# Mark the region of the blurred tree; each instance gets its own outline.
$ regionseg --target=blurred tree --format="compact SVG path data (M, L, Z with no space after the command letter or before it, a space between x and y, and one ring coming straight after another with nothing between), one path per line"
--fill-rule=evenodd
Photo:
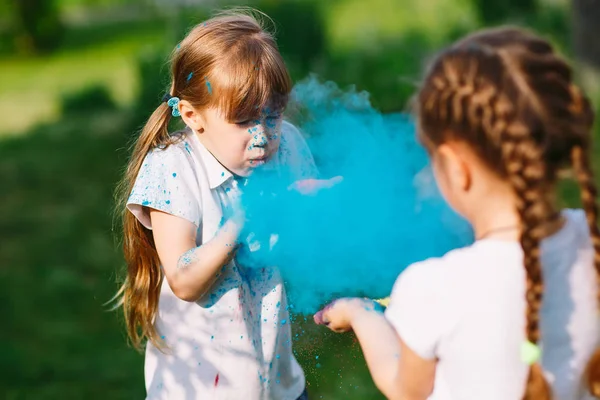
M21 53L34 53L45 52L53 50L59 45L63 35L64 28L60 18L60 14L55 0L10 0L12 3L12 8L14 15L13 26L16 50Z
M131 117L132 125L130 132L134 135L142 128L149 117L160 104L162 96L169 90L170 69L167 62L169 55L169 50L161 46L154 48L148 48L139 55L137 63L137 67L140 85L139 89Z
M312 65L323 53L325 49L325 30L319 1L315 0L258 0L251 5L268 15L275 23L274 30L269 24L265 24L267 29L275 31L277 42L280 50L285 59L290 62L290 69L295 78L303 78L311 69Z
M485 25L496 24L507 20L511 18L521 18L529 14L535 13L537 8L537 0L473 0L473 3L479 15L481 22Z
M600 0L572 0L574 47L576 55L579 60L596 68L600 69Z

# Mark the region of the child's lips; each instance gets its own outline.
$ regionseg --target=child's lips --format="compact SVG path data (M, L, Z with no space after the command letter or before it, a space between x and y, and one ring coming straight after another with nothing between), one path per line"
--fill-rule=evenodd
M252 166L257 166L262 165L266 162L266 158L262 157L263 158L255 158L250 160L250 164L254 165Z
M265 163L270 159L269 155L263 155L263 156L251 158L250 161L251 164L256 165L261 165Z

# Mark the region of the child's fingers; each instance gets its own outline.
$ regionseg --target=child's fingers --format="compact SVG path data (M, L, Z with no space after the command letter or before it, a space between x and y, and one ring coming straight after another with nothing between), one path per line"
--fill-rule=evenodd
M324 182L325 186L323 187L330 188L342 182L343 180L343 176L336 176Z
M295 190L301 193L302 194L307 194L313 191L315 186L315 181L317 180L311 179L307 179L309 180L304 180L295 182L288 187L288 190Z
M319 325L328 325L329 322L328 321L326 322L323 316L324 314L324 310L320 310L315 314L313 318L315 323Z
M335 300L328 304L321 310L316 313L313 318L316 324L321 325L329 326L330 322L330 320L327 314L333 307L335 305L336 301Z
M296 190L302 194L311 194L316 192L321 189L328 189L333 187L343 181L343 176L337 176L326 180L316 179L309 179L298 181L294 183L287 188L290 190Z

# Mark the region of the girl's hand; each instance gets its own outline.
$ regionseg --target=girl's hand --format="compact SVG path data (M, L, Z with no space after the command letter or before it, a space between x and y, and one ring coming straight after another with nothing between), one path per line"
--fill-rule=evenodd
M297 181L291 185L288 189L295 190L304 195L316 194L319 190L324 189L328 189L333 187L343 181L343 176L337 176L329 179L309 179L301 180Z
M314 322L320 325L324 325L333 331L339 333L348 331L352 329L352 321L355 316L362 312L370 312L378 310L380 307L373 301L365 299L353 298L344 298L335 301L326 306L325 308L314 315Z

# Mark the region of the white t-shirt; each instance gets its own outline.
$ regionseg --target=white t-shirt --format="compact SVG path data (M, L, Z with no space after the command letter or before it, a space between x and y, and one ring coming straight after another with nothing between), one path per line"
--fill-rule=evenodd
M292 339L285 290L277 268L245 268L233 261L225 266L210 293L197 302L185 302L174 295L167 281L163 280L155 326L170 349L170 354L164 354L151 344L146 345L145 376L147 399L169 399L296 400L304 390L305 380L303 373L292 353ZM224 210L239 193L238 184L233 177L202 144L196 134L188 130L182 134L181 140L165 149L155 149L148 154L139 173L128 202L128 208L146 228L152 229L147 206L184 218L197 226L197 246L206 243L215 235L220 226ZM312 156L302 136L293 125L283 122L280 147L270 164L275 167L284 165L291 170L296 180L317 176Z
M523 264L523 253L519 243L490 239L476 241L472 246L452 251L441 258L427 260L410 266L396 281L385 315L408 347L425 359L438 359L434 392L430 398L438 400L521 400L529 368L521 361L520 350L525 339L525 294L526 276ZM593 260L594 254L584 213L580 210L563 210L566 223L560 231L543 241L541 247L544 284L544 298L541 311L542 365L556 400L585 399L588 395L582 378L583 372L597 345L600 333L597 297L598 289Z

